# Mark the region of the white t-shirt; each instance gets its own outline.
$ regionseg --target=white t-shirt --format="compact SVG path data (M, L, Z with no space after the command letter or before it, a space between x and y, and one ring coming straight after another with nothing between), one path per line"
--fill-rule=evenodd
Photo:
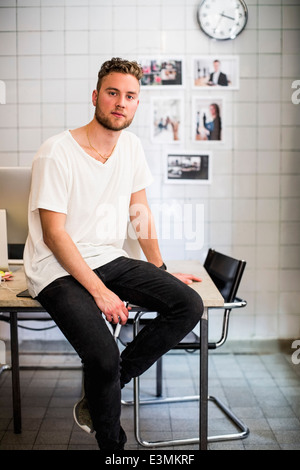
M56 279L68 274L44 243L39 212L40 208L67 214L65 227L87 264L94 269L126 254L122 248L126 234L131 194L143 189L152 182L152 177L139 139L129 131L122 131L112 156L104 164L89 156L74 139L69 131L65 131L58 135L52 137L42 144L33 161L32 168L32 181L28 217L29 232L24 251L24 266L29 293L34 297L45 287Z

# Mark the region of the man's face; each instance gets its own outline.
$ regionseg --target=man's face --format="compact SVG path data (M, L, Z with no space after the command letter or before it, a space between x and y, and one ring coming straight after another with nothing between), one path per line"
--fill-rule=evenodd
M96 108L95 111L95 116L98 122L106 129L114 131L120 131L128 127L131 123L133 119L139 103L139 94L140 88L138 80L133 75L113 72L103 78L99 92L95 90L93 93L93 103Z
M216 60L213 64L215 72L218 72L220 67L220 63L217 61Z

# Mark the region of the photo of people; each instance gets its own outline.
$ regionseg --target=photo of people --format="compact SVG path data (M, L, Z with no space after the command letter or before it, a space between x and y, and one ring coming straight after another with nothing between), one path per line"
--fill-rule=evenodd
M178 98L152 98L151 106L152 108L152 141L158 143L180 143L183 138L182 134L183 126L182 120L183 122L182 100Z
M210 164L211 154L207 152L205 154L182 152L184 153L171 153L167 154L167 159L166 182L173 183L206 183L210 182Z
M193 104L193 138L195 141L214 142L219 142L223 141L223 100L219 98L213 98L207 99L195 98Z
M239 87L239 60L238 56L223 56L219 57L211 56L202 56L193 59L193 86L197 88L206 89L218 88L224 90L237 90Z
M171 58L165 59L146 58L142 58L138 61L142 67L143 71L143 76L141 80L141 86L147 88L175 88L182 87L183 83L183 64L182 60L178 59Z

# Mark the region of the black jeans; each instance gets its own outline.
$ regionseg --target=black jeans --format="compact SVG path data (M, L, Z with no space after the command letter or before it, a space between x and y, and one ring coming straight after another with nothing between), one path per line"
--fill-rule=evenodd
M195 291L172 275L148 262L121 257L94 270L108 288L117 294L121 299L146 308L159 314L156 318L150 321L124 350L120 356L118 347L102 315L92 297L85 288L72 277L68 275L54 281L40 292L37 299L47 311L80 357L83 363L85 392L98 443L101 450L117 450L127 438L120 425L121 405L121 386L143 373L165 353L179 342L197 324L203 312L202 299Z

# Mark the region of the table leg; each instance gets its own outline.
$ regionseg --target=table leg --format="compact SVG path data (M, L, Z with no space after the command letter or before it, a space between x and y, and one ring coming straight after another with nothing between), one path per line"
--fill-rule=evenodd
M160 357L156 363L156 395L157 397L161 397L162 395L162 363L163 357Z
M204 308L203 316L201 317L200 324L200 399L199 414L200 412L199 421L199 431L200 441L199 450L207 450L208 419L208 309Z
M14 428L14 432L17 434L21 433L21 400L20 387L19 364L18 336L17 312L10 312L10 328L11 350L11 354L12 384L13 406Z

